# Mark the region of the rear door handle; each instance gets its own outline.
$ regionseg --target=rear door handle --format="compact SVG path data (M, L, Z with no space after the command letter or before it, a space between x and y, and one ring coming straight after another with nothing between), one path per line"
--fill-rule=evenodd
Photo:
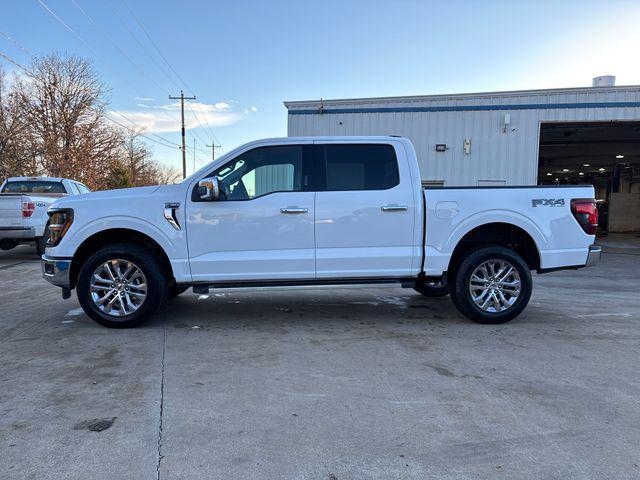
M408 210L408 206L406 205L391 204L383 206L382 205L381 209L383 212L404 211Z
M280 209L281 213L284 214L303 214L308 212L308 208L292 207L285 207Z

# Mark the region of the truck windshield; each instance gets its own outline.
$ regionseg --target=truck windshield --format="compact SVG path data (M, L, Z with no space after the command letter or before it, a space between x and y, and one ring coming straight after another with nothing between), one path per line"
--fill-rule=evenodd
M67 193L62 183L53 181L10 181L12 182L7 182L2 191L2 193L47 193L62 194Z

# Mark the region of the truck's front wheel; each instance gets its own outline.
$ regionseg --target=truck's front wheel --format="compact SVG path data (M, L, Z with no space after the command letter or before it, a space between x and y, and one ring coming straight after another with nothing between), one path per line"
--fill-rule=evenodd
M471 253L460 265L455 276L455 280L451 293L454 300L454 305L467 317L479 323L492 324L499 324L504 323L518 316L528 304L532 290L532 280L529 268L520 255L507 248L499 246L488 246Z
M168 287L166 278L158 260L144 249L134 244L116 244L101 249L88 258L80 270L76 287L79 301L85 313L99 324L112 328L127 328L139 326L155 313L166 299Z

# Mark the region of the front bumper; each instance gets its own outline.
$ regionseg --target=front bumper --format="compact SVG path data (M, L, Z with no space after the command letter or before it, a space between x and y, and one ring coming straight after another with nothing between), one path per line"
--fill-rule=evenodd
M43 277L48 281L54 285L67 289L71 289L70 274L71 259L57 258L50 258L43 254L42 259L42 265Z
M596 265L600 260L601 255L602 251L602 247L594 245L589 246L589 251L585 267L590 267Z
M0 227L0 239L9 239L24 240L35 239L36 235L35 228L31 227L23 228L25 227Z

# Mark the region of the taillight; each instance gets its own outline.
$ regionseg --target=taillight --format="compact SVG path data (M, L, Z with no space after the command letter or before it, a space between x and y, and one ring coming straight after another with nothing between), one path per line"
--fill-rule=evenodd
M24 218L28 218L32 216L35 210L35 203L33 202L23 202L22 205L22 217Z
M571 199L571 212L584 231L590 235L595 235L598 225L598 212L595 199Z

